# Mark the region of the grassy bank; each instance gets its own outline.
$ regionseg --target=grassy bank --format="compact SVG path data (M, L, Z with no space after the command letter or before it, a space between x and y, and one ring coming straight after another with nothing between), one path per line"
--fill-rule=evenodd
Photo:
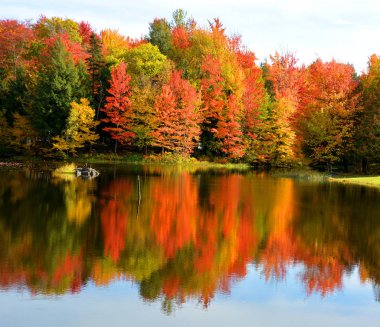
M307 167L300 167L302 168L286 169L274 169L270 171L270 175L273 177L278 178L291 178L297 180L304 180L318 182L325 182L328 178L328 174L323 172L319 172L315 170L313 170Z
M326 172L320 172L306 168L300 168L302 169L282 170L274 170L269 173L274 177L281 178L291 178L297 180L307 180L315 182L334 182L346 184L354 184L359 185L376 187L380 187L380 176L357 176L353 175L347 176L332 177Z
M355 184L367 186L380 187L380 176L372 176L364 177L360 176L362 177L343 177L333 178L329 178L329 181L342 183L349 184Z
M78 165L89 164L125 164L148 165L177 166L201 169L220 169L218 168L241 170L249 169L251 165L244 163L214 162L197 160L197 159L169 153L154 155L149 155L145 156L141 154L131 153L118 154L110 153L102 153L100 154L79 156L65 160L57 160L53 158L47 160L43 158L20 156L5 159L0 161L5 166L30 164L37 165L42 162L48 164L48 163L67 162L74 163Z
M117 163L120 164L148 164L161 165L184 166L200 168L216 168L239 169L246 169L250 168L249 164L243 163L222 163L205 161L201 161L194 158L186 157L169 153L164 154L144 156L140 154L126 154L122 155L114 154L100 154L89 156L78 157L75 161L80 163L97 164Z

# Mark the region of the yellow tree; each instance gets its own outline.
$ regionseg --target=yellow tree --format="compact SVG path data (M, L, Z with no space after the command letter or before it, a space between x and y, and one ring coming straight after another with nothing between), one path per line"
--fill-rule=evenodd
M299 135L296 134L297 130L302 102L304 94L305 82L305 68L297 66L297 60L294 55L290 53L281 54L277 53L270 57L271 61L271 65L267 65L263 68L268 72L267 82L273 97L274 103L271 114L274 125L274 130L273 137L275 141L272 153L272 161L277 165L293 161L300 156L300 150L301 144Z
M100 34L103 46L103 52L105 56L107 62L114 64L119 62L121 58L125 55L128 49L130 48L129 39L123 35L118 32L118 30L110 29L105 29L100 32Z
M87 99L81 98L80 103L72 102L70 112L67 123L67 127L62 137L59 136L54 138L53 148L62 152L71 152L72 154L76 154L76 149L84 147L86 143L92 144L100 137L95 133L95 128L98 124L98 122L94 121L95 114L95 110L89 106L89 102Z

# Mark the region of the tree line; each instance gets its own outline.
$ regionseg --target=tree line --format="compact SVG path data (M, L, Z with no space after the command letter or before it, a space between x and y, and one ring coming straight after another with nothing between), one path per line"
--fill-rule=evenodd
M337 164L346 167L354 164L366 172L369 164L377 162L380 145L380 56L372 55L369 59L367 71L358 76L352 65L333 61L325 62L318 58L308 66L299 63L293 53L276 53L259 65L253 51L244 46L240 36L227 34L219 19L209 20L209 26L202 27L182 10L175 10L171 21L159 17L150 23L148 35L139 39L133 39L109 28L97 33L89 23L55 17L49 18L42 16L35 23L6 19L0 21L0 152L2 156L13 154L45 156L75 156L82 153L107 152L125 150L145 154L156 154L164 152L222 161L237 161L278 166L296 163L322 165L328 169Z

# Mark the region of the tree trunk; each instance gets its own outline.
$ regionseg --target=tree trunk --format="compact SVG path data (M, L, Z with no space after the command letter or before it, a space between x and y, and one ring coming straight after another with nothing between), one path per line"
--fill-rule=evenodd
M116 154L117 152L117 147L118 143L115 139L114 153Z
M362 172L363 174L367 174L368 172L368 162L367 158L362 158L361 163Z
M327 172L330 173L332 173L332 166L330 161L326 163Z

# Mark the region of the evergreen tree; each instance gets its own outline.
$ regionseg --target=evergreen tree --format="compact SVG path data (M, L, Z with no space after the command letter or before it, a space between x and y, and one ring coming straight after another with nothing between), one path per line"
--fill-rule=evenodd
M0 110L0 155L2 155L6 152L7 152L11 137L10 133L10 129L5 115L5 110Z
M27 77L26 79L27 72L25 68L21 66L16 68L15 76L11 78L7 78L3 75L0 68L0 108L4 109L7 120L11 123L14 113L24 113L28 103L28 99L27 84Z
M105 83L102 78L102 70L104 69L105 65L104 59L102 53L102 43L100 38L93 32L90 35L88 52L90 57L86 60L88 68L88 72L90 77L90 83L91 95L94 106L96 108L96 112L97 116L100 108L103 104L104 93L104 89Z
M79 98L84 92L83 87L86 85L81 85L80 80L80 73L78 69L75 65L71 54L67 52L62 42L58 39L50 50L48 49L46 57L42 62L43 67L40 68L34 93L35 95L33 100L32 115L35 126L42 135L48 138L62 133L66 126L66 121L68 117L71 103Z
M172 47L172 39L170 26L165 19L156 19L151 23L149 25L149 35L147 39L150 43L158 47L161 53L165 55L168 55Z

